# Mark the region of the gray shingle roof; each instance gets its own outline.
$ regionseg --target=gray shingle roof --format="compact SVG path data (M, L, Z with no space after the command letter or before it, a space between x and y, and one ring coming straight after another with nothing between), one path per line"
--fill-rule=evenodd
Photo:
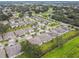
M22 30L16 30L15 32L16 36L21 36L25 34L25 31L21 29Z
M15 32L8 32L4 34L3 35L4 40L8 40L12 38L15 38L16 37L14 33Z
M39 35L34 37L34 38L28 40L31 44L35 44L40 45L43 43L47 42L53 38L49 35L45 33L43 33Z
M21 51L21 46L18 44L11 46L6 46L5 48L9 58L10 57L11 57L20 53Z
M42 42L47 42L51 40L53 38L51 36L45 33L43 33L39 36Z
M0 41L4 40L3 39L1 33L0 36Z
M6 56L4 48L1 44L0 46L0 58L6 58Z
M42 42L38 36L37 36L33 38L28 40L31 44L35 44L40 45L42 44Z

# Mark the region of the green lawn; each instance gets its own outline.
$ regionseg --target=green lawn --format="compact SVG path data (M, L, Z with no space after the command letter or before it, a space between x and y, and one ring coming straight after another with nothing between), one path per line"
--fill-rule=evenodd
M0 41L0 43L4 45L8 44L8 40L2 40L4 41Z
M55 57L54 58L60 57L58 58L63 57L79 57L79 36L78 36L74 38L63 45L63 47L59 48L57 48L49 52L43 56L41 57L49 58Z
M46 51L50 48L55 46L55 44L53 40L51 41L50 41L41 45L40 47L41 51L45 52Z
M45 12L42 13L42 12L38 14L36 14L33 10L33 14L32 15L36 16L40 16L46 19L48 19L49 15L52 13L53 9L51 8L49 8L49 10Z
M49 15L52 13L53 9L51 8L49 8L49 10L43 13L41 13L41 17L46 18L44 19L48 19Z
M62 39L66 41L67 40L68 40L73 37L79 34L79 31L75 30L73 31L68 32L63 35L62 34Z

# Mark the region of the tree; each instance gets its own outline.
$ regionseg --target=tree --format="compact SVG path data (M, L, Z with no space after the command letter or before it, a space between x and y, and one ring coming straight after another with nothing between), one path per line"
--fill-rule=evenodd
M29 17L33 16L32 15L32 12L30 11L28 11Z
M4 14L0 14L0 21L8 20L9 17L8 16Z
M48 6L42 5L34 5L32 8L33 11L35 11L35 13L45 12L48 11Z
M22 51L24 51L27 55L28 53L29 57L35 57L33 58L38 57L40 57L41 53L39 46L30 44L28 41L25 41L21 42L22 47Z
M29 6L16 6L15 9L15 11L23 13L23 14L27 11L29 11Z
M56 37L55 41L56 39L56 43L57 47L62 47L63 45L62 35L61 37L59 36L60 37Z
M19 13L19 16L20 18L24 16L24 14L23 13Z
M78 13L79 8L78 10L77 7L75 10L74 7L55 7L53 8L54 12L52 13L52 17L50 18L60 21L71 24L77 26L79 26L79 19L78 21L79 17L79 11ZM77 11L76 13L76 9L77 9Z
M0 24L0 33L2 33L2 34L6 32L8 32L6 31L10 28L9 24L3 25L5 24Z

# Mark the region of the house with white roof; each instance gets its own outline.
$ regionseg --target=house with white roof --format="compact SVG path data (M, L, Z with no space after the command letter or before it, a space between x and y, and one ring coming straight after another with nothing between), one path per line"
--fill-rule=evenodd
M15 39L12 39L8 41L8 46L12 46L16 44L16 43Z
M34 38L30 35L27 35L27 33L24 38L27 40Z

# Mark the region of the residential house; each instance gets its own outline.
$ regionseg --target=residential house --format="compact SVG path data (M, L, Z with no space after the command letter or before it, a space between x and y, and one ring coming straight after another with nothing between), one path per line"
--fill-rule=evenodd
M39 36L42 42L45 43L51 40L53 38L51 36L46 33L43 33Z
M40 45L42 45L42 42L39 36L35 36L35 37L28 40L31 44Z
M3 39L1 33L0 36L0 41L4 40Z
M25 34L25 30L21 29L20 30L16 30L14 33L17 35L15 36L21 36Z
M21 45L20 44L16 44L14 45L10 45L5 47L8 57L12 57L15 56L21 52Z
M6 54L5 51L4 46L0 44L0 58L6 58Z
M15 36L14 32L8 32L3 34L3 39L5 40L9 40L17 37Z

